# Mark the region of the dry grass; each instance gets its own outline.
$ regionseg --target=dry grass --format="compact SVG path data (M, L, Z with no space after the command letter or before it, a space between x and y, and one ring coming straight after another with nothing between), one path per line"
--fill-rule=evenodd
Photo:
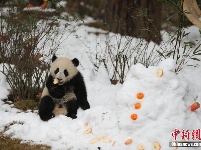
M37 144L25 143L21 143L21 140L17 139L12 139L12 138L8 136L4 136L3 133L0 133L0 150L50 150L51 148L49 146L45 145Z
M101 29L108 31L109 29L108 25L99 21L95 21L97 22L84 23L80 25L83 25L96 28Z
M33 15L37 16L37 20L43 19L46 20L54 16L59 15L59 13L55 11L51 12L52 11L44 11L46 12L42 11L33 10L29 11L21 11L21 14L28 16L26 15Z
M38 108L38 103L36 101L32 100L19 100L21 101L14 102L14 107L23 111L32 110L37 110Z

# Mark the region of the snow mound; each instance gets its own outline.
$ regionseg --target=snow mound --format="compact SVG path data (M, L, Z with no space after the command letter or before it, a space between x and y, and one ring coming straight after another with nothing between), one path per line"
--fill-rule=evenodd
M162 145L162 149L168 149L170 148L168 144L169 141L173 141L171 134L175 129L194 129L199 128L199 123L200 125L201 121L195 118L199 118L198 113L189 111L189 105L194 103L196 99L195 94L190 91L187 83L183 82L174 72L175 66L176 66L175 61L171 59L168 59L161 62L157 67L152 67L146 68L141 64L137 64L132 67L129 73L129 78L127 78L123 85L123 86L117 94L116 101L119 108L117 112L118 113L119 127L122 131L126 131L135 141L136 144L144 144L146 149L151 147L150 140L156 141ZM137 96L138 93L143 93L144 97L142 99L138 99ZM160 70L164 71L161 77L157 76L157 72ZM131 119L131 114L137 114L137 119L135 120ZM138 109L134 108L136 103L140 103L141 107ZM190 100L189 94L192 96ZM143 134L146 133L146 136Z
M6 85L7 85L6 81L5 76L2 75L2 72L0 75L0 99L6 99L9 92L8 91L5 86ZM1 107L1 102L3 101L0 101L0 105Z

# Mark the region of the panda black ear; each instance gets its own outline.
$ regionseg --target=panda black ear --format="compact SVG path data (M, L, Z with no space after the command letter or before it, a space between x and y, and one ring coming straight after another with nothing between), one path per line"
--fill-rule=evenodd
M77 67L79 64L79 60L76 58L75 57L72 61L75 66Z
M54 62L57 58L55 54L54 54L52 58L52 62Z

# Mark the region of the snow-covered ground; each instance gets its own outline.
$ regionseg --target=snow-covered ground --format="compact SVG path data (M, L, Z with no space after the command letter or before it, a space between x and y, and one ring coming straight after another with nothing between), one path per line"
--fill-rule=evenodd
M22 112L0 101L0 131L3 131L5 126L10 125L4 134L30 142L50 145L53 150L65 150L69 149L76 150L85 150L83 149L94 150L98 149L105 150L135 150L141 145L147 150L154 150L153 142L159 143L162 150L176 149L169 147L169 142L174 140L181 141L193 140L198 141L201 136L199 132L201 123L201 108L191 113L189 106L196 101L201 102L201 80L200 76L201 72L200 68L187 67L176 75L173 71L176 67L174 59L168 59L161 61L158 65L147 68L140 64L133 65L129 71L124 84L120 84L114 85L110 84L110 80L105 68L102 65L97 72L94 72L93 67L86 52L88 49L96 51L97 45L97 40L103 48L106 38L104 34L98 36L94 34L88 34L88 32L94 32L98 31L104 33L102 30L83 26L77 26L74 34L70 35L57 52L57 56L65 56L71 58L75 57L79 59L81 64L79 68L85 79L88 95L88 100L91 106L89 110L84 111L80 108L78 111L78 117L74 120L65 116L61 115L52 119L47 122L41 121L37 113L27 112ZM0 75L0 99L6 98L8 93L5 78L1 73ZM194 27L192 29L194 33L192 37L199 33L198 28ZM135 96L139 93L143 93L144 97L140 100ZM131 120L131 114L137 114L137 120ZM160 69L164 72L161 77L156 75ZM136 103L140 103L142 108L138 109L134 107ZM125 145L125 141L132 138L132 143ZM176 136L173 135L178 129L181 132ZM90 131L93 130L87 134L83 134L86 130ZM189 150L189 148L177 148L184 150ZM69 32L64 35L68 36ZM199 38L197 35L194 39ZM73 35L78 35L78 38Z

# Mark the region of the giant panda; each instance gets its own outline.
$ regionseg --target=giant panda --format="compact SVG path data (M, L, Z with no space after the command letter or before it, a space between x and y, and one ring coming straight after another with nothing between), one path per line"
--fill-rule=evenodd
M46 121L57 115L62 114L72 118L73 119L77 118L77 109L80 107L84 110L91 108L87 99L87 93L85 83L83 77L76 67L79 65L79 61L75 58L71 60L65 57L58 57L54 54L52 58L52 63L50 67L50 74L47 79L45 87L43 90L41 98L39 104L39 114L40 118L44 121ZM54 84L54 79L57 79L58 83Z

